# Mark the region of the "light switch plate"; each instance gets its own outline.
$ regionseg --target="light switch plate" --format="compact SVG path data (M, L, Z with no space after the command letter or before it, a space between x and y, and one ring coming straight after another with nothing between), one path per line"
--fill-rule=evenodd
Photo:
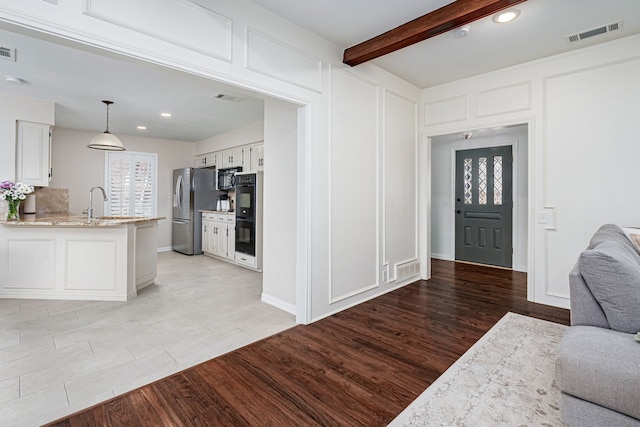
M550 219L550 213L546 212L540 212L538 215L538 223L541 224L548 224Z

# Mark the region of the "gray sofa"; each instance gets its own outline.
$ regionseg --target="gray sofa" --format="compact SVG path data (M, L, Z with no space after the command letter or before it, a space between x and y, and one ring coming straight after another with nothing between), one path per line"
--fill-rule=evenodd
M640 343L634 341L634 335L640 331L640 253L628 235L618 226L609 224L601 227L592 238L587 249L582 252L576 265L570 273L571 325L561 340L556 359L556 382L560 392L560 410L563 421L571 427L604 426L640 426Z

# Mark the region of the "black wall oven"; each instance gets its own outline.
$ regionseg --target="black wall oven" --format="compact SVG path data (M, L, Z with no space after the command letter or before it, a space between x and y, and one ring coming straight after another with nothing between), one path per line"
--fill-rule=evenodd
M235 246L236 251L247 254L252 256L256 256L256 174L242 174L235 177L236 193L236 223Z

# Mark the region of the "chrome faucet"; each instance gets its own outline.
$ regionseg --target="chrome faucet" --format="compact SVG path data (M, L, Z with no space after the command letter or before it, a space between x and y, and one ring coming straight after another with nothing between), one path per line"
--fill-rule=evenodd
M92 198L92 194L95 189L99 189L101 190L103 195L104 201L108 200L106 193L103 187L99 186L94 186L90 189L89 196L89 206L85 212L82 212L87 214L87 219L89 223L92 219L93 215Z

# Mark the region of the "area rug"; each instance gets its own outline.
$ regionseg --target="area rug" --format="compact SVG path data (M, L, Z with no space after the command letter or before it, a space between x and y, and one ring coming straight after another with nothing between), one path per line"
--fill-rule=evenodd
M563 426L559 412L559 391L556 386L554 373L555 353L566 326L508 312L503 318L396 418L388 425L393 426L465 426L470 427L495 426Z

